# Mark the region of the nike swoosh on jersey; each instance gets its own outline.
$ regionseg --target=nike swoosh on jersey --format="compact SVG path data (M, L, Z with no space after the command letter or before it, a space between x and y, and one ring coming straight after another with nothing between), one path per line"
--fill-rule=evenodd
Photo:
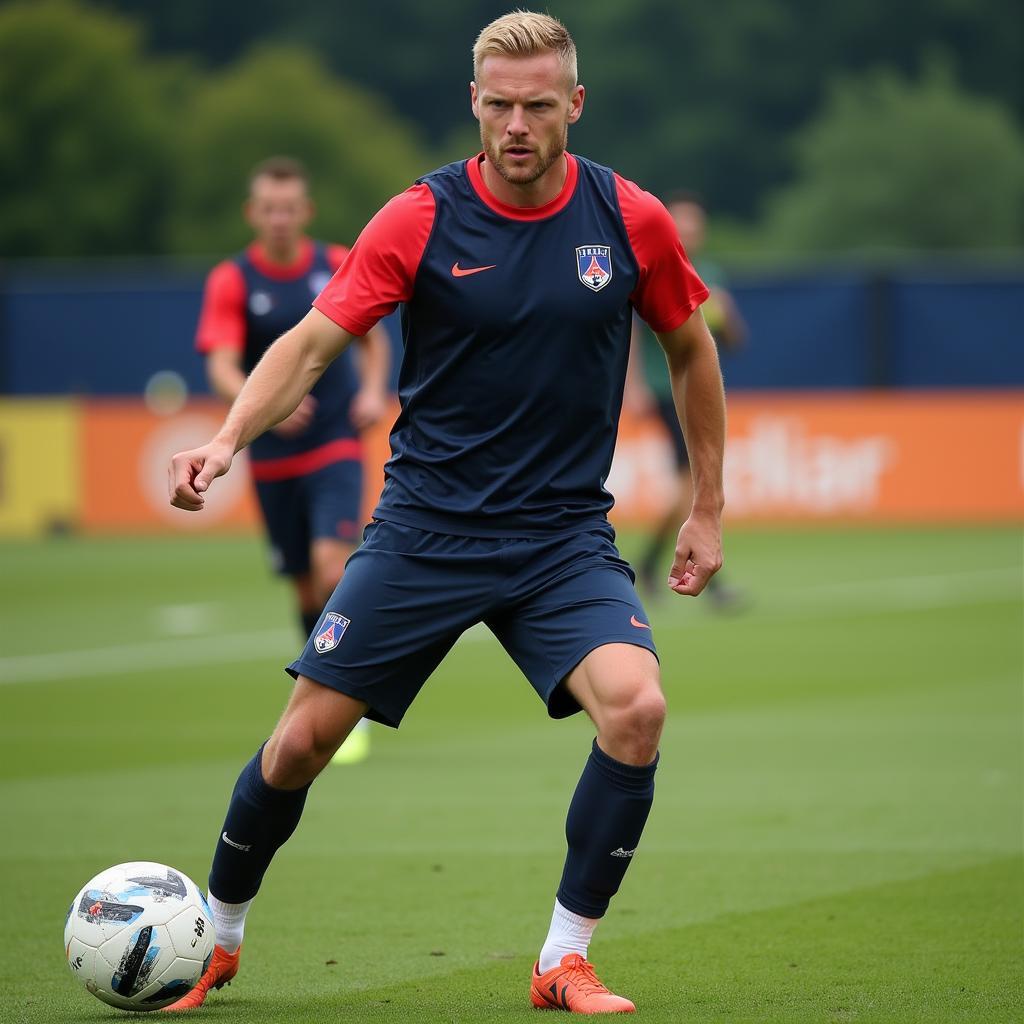
M635 615L632 615L630 621L633 626L646 629L651 629L650 625L649 625L638 620Z
M495 269L497 265L484 266L464 269L459 267L458 261L452 265L451 273L455 277L461 277L468 276L492 269Z

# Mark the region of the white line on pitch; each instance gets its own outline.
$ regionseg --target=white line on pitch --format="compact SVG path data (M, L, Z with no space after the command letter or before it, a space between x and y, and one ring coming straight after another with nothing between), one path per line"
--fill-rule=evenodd
M223 664L276 656L285 657L299 653L300 643L292 629L173 639L89 649L5 657L0 659L0 685L95 676L201 664ZM1021 572L1017 567L937 575L885 578L814 585L759 596L754 614L835 614L851 610L885 611L957 606L1021 597ZM491 633L480 623L464 634L462 639L471 643L490 641Z
M162 668L176 668L189 665L227 663L260 659L264 657L297 655L301 647L296 632L290 629L275 630L155 641L146 643L113 645L107 647L0 658L0 684L8 684L107 675Z
M956 573L871 579L811 585L764 596L766 611L780 613L818 612L825 614L850 610L916 610L982 603L992 600L1019 599L1024 596L1024 575L1018 566L997 569L968 571Z

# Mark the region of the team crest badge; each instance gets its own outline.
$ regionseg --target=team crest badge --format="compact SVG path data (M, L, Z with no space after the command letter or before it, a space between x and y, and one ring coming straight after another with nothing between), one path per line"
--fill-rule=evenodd
M314 637L314 648L318 654L325 654L336 647L350 623L350 619L334 612L327 612Z
M248 305L252 314L256 316L263 316L270 312L273 307L273 301L270 295L264 291L258 290L251 293Z
M609 246L596 245L576 246L578 274L580 280L585 286L594 291L599 291L607 285L612 278L612 266Z

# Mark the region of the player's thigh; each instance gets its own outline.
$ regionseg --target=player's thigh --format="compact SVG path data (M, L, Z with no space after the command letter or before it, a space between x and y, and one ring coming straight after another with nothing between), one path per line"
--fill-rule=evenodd
M280 480L255 482L256 493L271 549L272 566L276 572L293 577L301 576L310 571L309 538L309 525L302 477Z
M319 621L299 658L287 668L294 677L301 675L367 704L367 717L397 727L422 686L464 630L482 618L481 608L492 595L493 585L484 574L472 570L472 561L459 555L472 542L463 538L448 538L384 522L374 522L366 529L363 543L350 558L344 576L328 600Z
M566 717L586 706L566 683L569 677L594 651L611 644L640 651L626 660L631 672L633 664L657 665L656 650L648 618L634 587L632 571L617 551L610 528L585 533L538 549L535 564L530 566L529 593L487 623L545 703L552 718ZM589 689L580 692L589 699Z

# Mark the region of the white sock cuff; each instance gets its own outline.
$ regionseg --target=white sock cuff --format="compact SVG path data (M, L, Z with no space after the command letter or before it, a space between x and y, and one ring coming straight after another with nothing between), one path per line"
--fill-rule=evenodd
M556 899L554 904L553 919L558 922L562 930L582 934L589 937L593 932L599 920L581 916L567 909Z
M230 921L244 918L252 903L251 899L242 903L233 904L224 902L217 898L210 892L207 897L207 901L213 914L217 918Z

